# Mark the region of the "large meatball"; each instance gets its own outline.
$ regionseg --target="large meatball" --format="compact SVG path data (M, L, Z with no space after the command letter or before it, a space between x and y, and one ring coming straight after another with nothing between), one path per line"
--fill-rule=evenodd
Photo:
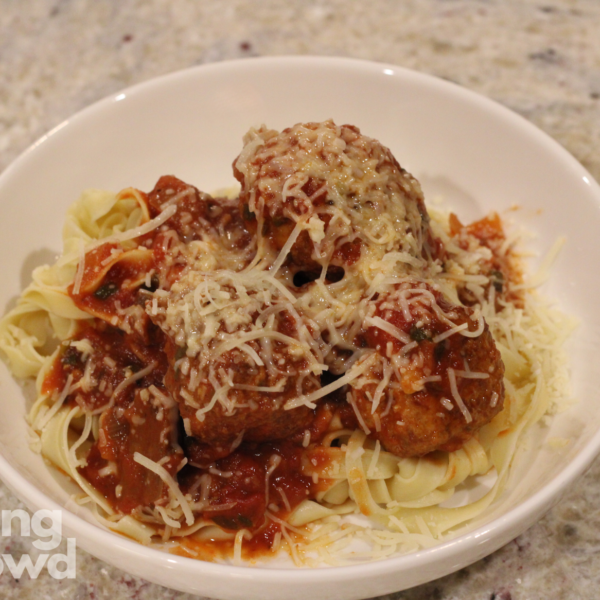
M317 377L301 374L309 369L304 359L293 360L280 344L275 344L274 352L278 368L269 370L265 365L259 365L244 351L237 348L227 351L217 358L208 361L197 358L187 358L180 362L176 357L179 348L170 341L167 345L169 368L165 382L168 390L177 401L187 434L195 437L201 442L216 449L220 455L225 455L232 451L241 440L260 442L285 438L307 427L314 419L314 411L304 405L289 410L285 410L285 404L303 394L309 394L321 386ZM249 342L253 350L260 355L261 351L259 344Z
M483 425L487 423L502 409L504 397L503 379L504 367L487 325L468 308L452 305L436 290L424 284L404 283L375 302L372 316L367 319L367 328L363 335L363 344L375 350L376 354L370 358L372 364L363 376L351 383L351 399L366 426L385 449L400 457L420 456L439 449L449 451L457 450ZM381 381L388 381L382 388Z
M213 452L202 452L204 456L226 456L243 440L262 442L286 437L309 425L315 414L306 406L292 407L289 403L302 396L307 396L319 388L322 365L311 324L289 301L289 292L267 272L253 272L237 273L228 269L203 270L192 260L168 290L160 290L147 306L151 318L165 334L168 369L164 384L178 404L187 435L196 437L198 442L211 448ZM204 264L203 256L198 256L198 263Z
M300 232L290 251L290 262L296 267L307 271L318 270L324 265L347 266L356 263L367 247L382 252L401 250L416 258L431 257L435 244L428 225L428 217L419 183L400 166L389 150L377 141L360 134L358 128L349 125L337 126L331 120L320 123L298 124L279 133L265 128L250 131L245 138L245 146L234 165L234 174L241 184L240 200L243 214L250 228L260 226L260 232L276 250L282 249L295 228L299 226Z

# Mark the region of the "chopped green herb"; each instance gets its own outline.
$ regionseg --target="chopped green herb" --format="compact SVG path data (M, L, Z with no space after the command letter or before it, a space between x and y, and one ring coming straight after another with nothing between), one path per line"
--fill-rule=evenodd
M442 359L446 350L446 340L443 340L434 346L434 358L437 363L441 362Z
M490 279L492 284L497 292L502 292L503 290L504 276L502 272L498 270L493 270L490 274Z
M252 527L253 525L252 520L247 517L243 515L239 515L238 519L241 524L246 527Z
M94 293L95 297L101 300L105 300L117 292L119 289L118 285L114 283L108 283L100 286Z
M81 361L81 357L80 352L75 348L71 346L66 348L61 360L62 360L63 365L77 366Z
M275 227L280 227L284 225L289 222L289 219L279 216L275 216L277 217L274 217L272 222Z
M229 517L221 516L216 516L211 520L219 526L225 529L234 530L238 530L239 528L238 524L235 519Z
M160 287L160 282L158 274L155 273L151 275L150 286L148 286L145 284L141 285L143 290L147 290L153 292Z
M248 204L244 204L243 207L243 219L247 221L255 220L255 218L256 218L254 213L250 211Z
M412 340L419 342L431 339L431 337L429 333L426 329L413 326L410 331L410 336Z

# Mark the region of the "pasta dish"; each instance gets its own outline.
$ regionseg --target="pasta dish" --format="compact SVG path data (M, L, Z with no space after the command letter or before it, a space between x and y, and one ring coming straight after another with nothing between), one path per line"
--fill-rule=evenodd
M352 126L329 122L297 124L279 133L264 127L249 130L233 167L240 193L214 197L168 174L148 194L131 187L118 193L90 189L69 209L63 231L64 251L54 265L38 268L16 307L0 321L0 345L16 377L37 377L37 399L29 414L33 447L79 485L76 501L90 506L104 526L142 542L201 559L254 561L286 551L298 565L343 564L428 547L484 512L503 489L522 431L555 409L569 382L562 344L573 323L536 294L523 272L518 244L497 213L465 226L456 215L427 208L419 182L398 164L390 150ZM457 495L485 475L491 484L479 497L456 503Z

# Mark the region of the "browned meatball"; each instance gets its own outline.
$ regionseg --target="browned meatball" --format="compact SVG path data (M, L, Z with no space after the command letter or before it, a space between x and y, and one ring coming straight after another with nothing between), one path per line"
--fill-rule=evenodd
M475 319L472 310L446 302L440 293L423 284L404 284L376 303L377 308L363 336L363 343L376 350L377 356L363 378L352 383L352 399L367 428L385 449L400 457L420 456L439 449L449 451L457 450L480 428L487 423L502 409L504 396L503 380L504 366L487 325ZM378 394L378 384L387 376L389 381L382 393ZM443 334L460 325L466 328L444 338Z
M319 378L298 374L308 368L304 360L294 361L288 358L285 365L278 365L277 371L272 371L249 360L248 354L238 349L233 349L224 353L216 359L202 365L198 359L188 359L185 366L177 359L178 348L170 341L166 345L169 367L165 381L167 388L178 403L180 414L184 421L187 434L195 437L201 442L216 449L220 457L229 454L241 440L258 442L285 438L307 427L314 419L314 411L304 405L287 411L284 404L302 394L309 394L320 387ZM251 343L255 352L260 353L260 346ZM275 356L280 355L275 348ZM265 391L270 388L278 391Z
M377 141L362 135L356 126L337 126L331 120L320 123L298 124L279 133L265 128L247 133L244 149L234 164L234 174L241 184L240 200L243 214L249 226L255 229L261 223L261 233L280 251L299 222L301 230L289 254L289 261L297 268L309 271L320 270L322 265L350 266L358 261L365 246L378 247L381 251L402 250L415 257L430 257L437 247L428 226L428 218L421 189L417 181L400 166L389 150Z
M313 411L306 406L290 407L285 404L301 395L309 395L320 387L319 375L322 369L311 323L289 302L290 293L268 273L258 271L239 274L230 269L203 270L202 265L213 258L202 253L184 263L184 269L168 290L161 290L146 306L151 319L165 334L168 369L164 384L178 404L187 435L214 449L212 455L222 456L232 451L241 440L258 441L281 439L307 426L313 418Z

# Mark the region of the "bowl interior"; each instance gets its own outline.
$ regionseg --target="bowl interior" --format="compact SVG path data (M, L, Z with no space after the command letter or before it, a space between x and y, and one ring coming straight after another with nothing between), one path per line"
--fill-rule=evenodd
M519 460L507 493L458 540L445 546L446 551L425 551L414 557L395 557L375 566L353 568L356 578L379 572L379 581L370 580L367 594L339 569L304 573L298 597L305 595L312 582L321 582L315 597L324 597L324 581L337 581L337 598L363 597L413 585L444 574L490 552L529 525L590 462L599 449L600 410L595 406L599 382L600 315L596 306L600 283L593 273L600 260L600 245L596 242L600 216L600 190L589 174L563 149L524 120L492 102L449 83L392 66L338 59L280 58L223 63L177 73L124 91L77 114L38 142L0 176L0 250L3 279L0 302L3 311L12 307L35 266L52 261L60 249L60 234L66 209L86 187L118 190L131 185L148 191L162 174L173 174L207 192L233 184L231 164L241 147L241 138L249 127L264 124L278 129L303 121L333 120L357 125L363 133L389 146L400 163L421 181L427 202L439 197L465 221L516 206L511 218L536 234L531 246L542 255L561 234L568 240L543 290L564 310L578 317L583 324L569 342L574 393L578 403L531 433L527 460ZM296 597L276 591L276 570L236 569L239 595L218 586L225 569L150 551L86 523L94 520L85 509L78 515L65 512L65 527L78 531L78 544L119 565L163 584L221 597L242 597L255 583L264 598ZM1 366L0 474L31 508L56 504L74 509L68 495L75 489L29 450L25 414L32 393L15 382L3 363ZM191 574L201 569L210 583L191 582ZM570 442L557 450L547 439L562 437ZM156 566L172 569L157 576ZM139 568L140 555L150 567ZM108 542L113 552L102 550Z

